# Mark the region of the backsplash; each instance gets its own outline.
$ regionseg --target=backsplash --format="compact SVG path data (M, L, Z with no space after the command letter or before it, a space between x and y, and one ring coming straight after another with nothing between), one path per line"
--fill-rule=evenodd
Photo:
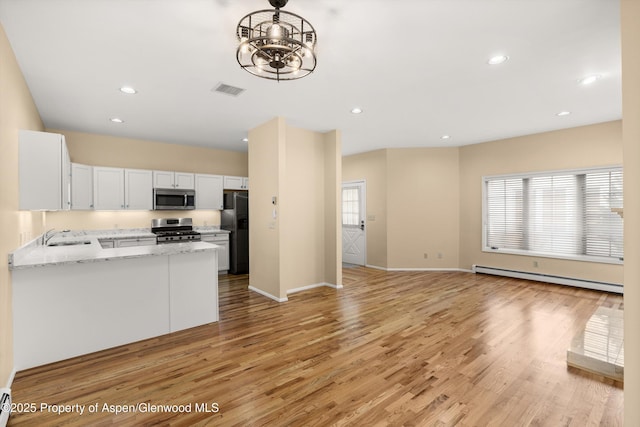
M81 229L88 230L123 228L146 228L150 227L152 219L156 218L179 217L192 217L194 226L220 226L220 212L209 210L189 210L187 211L70 211L44 212L44 229L51 229L62 230L66 229L75 230Z

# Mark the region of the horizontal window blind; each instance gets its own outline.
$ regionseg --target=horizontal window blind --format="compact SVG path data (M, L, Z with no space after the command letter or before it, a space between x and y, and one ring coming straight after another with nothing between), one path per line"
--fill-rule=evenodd
M551 173L489 178L485 178L484 212L486 216L484 223L485 245L492 249L508 249L535 253L574 257L586 256L623 259L623 220L614 208L623 208L622 168L605 169Z

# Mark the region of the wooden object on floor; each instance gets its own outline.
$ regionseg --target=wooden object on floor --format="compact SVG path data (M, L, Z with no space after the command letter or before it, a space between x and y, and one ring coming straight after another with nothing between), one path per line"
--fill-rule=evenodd
M384 425L458 426L511 425L622 425L623 393L619 383L566 367L566 351L573 337L598 307L623 303L620 295L514 279L459 272L387 272L359 267L344 269L344 289L319 288L291 295L287 303L279 303L247 290L248 276L222 276L219 284L220 322L210 324L17 373L13 386L14 403L35 403L35 412L14 413L8 425L204 425L227 426L267 425L271 426ZM84 413L70 412L59 415L40 404L71 405L69 409L85 407ZM138 411L115 414L116 409ZM159 405L183 405L165 408Z

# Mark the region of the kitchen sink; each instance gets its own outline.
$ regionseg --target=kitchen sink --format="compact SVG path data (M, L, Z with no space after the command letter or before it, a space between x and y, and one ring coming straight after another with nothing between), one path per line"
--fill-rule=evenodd
M84 245L92 243L89 241L61 241L63 242L58 242L48 243L47 246L67 246Z

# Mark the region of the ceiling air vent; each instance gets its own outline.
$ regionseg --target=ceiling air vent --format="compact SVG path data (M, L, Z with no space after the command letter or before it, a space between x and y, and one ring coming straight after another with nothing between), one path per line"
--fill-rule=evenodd
M221 93L236 97L238 96L246 90L241 88L240 88L222 83L219 83L212 91Z

